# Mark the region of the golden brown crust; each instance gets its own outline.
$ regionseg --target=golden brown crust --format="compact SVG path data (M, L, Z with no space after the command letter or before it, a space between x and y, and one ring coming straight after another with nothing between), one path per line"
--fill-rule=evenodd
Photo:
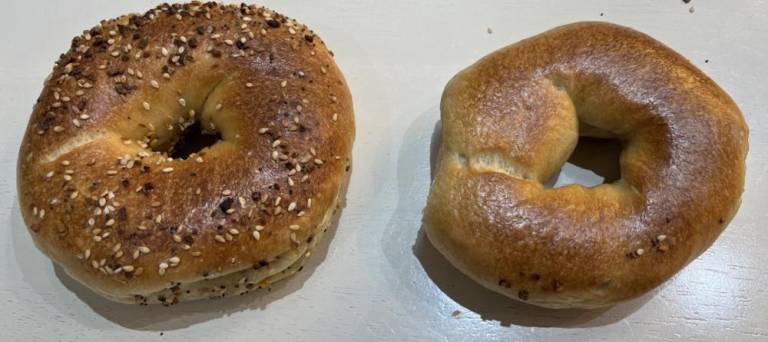
M748 129L736 104L712 81L676 52L647 36L627 28L604 23L579 23L560 27L502 49L487 56L454 77L446 87L442 101L443 143L424 218L428 238L454 265L490 289L532 304L553 308L605 306L640 295L665 281L710 246L737 211L743 188ZM620 160L622 180L589 188L578 185L547 189L541 184L563 165L575 146L580 132L584 136L613 136L626 144Z
M34 108L19 155L18 180L19 199L23 216L38 247L84 284L115 299L134 295L137 302L150 301L142 296L205 278L211 278L263 265L312 241L326 214L333 210L347 170L355 131L351 97L343 77L322 41L305 26L262 7L193 3L181 5L162 5L142 15L130 15L107 21L73 39L72 49L61 57ZM205 131L218 131L221 141L186 158L168 159L167 151L179 139L181 130L198 121ZM177 298L165 298L164 303L175 303Z

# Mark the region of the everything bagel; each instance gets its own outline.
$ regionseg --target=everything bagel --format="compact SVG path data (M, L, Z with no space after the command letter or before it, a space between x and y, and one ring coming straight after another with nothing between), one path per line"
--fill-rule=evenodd
M748 129L737 106L723 90L680 55L650 37L627 28L605 23L579 23L560 27L496 51L456 75L446 86L441 105L443 139L424 217L426 235L454 266L491 290L536 305L553 308L605 306L640 295L664 282L709 247L736 213L743 188ZM589 188L577 184L549 190L542 185L564 164L575 147L579 136L620 139L625 145L620 157L621 180Z
M179 301L240 294L297 272L328 225L343 191L354 134L354 124L351 97L345 81L323 41L302 24L262 7L195 2L182 5L161 5L141 15L134 14L103 22L72 40L71 49L60 57L33 111L19 154L18 191L22 215L37 246L74 278L105 297L119 302L172 304Z

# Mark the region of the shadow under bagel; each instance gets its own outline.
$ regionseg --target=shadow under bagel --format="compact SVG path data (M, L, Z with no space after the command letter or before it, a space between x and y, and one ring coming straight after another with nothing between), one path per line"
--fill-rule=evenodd
M458 270L432 245L421 226L412 237L411 254L415 257L421 270L435 286L453 301L480 316L483 320L496 321L502 326L517 325L535 327L588 327L609 325L621 321L639 309L666 285L662 285L638 298L612 306L596 309L546 309L514 300L487 289ZM617 161L621 146L615 141L593 140L581 141L564 168L546 184L554 186L559 178L585 180L584 172L588 171L592 174L587 176L586 182L609 182L615 179L619 171ZM438 106L421 114L433 120L417 120L405 135L403 146L411 146L416 132L431 128L431 135L429 141L429 180L434 178L438 154L442 141L442 130ZM413 174L398 174L398 181L401 192L400 202L394 216L400 216L411 205L420 205L423 209L424 203L406 203L402 191L408 191ZM399 161L401 164L412 155L412 151L404 147L400 150Z

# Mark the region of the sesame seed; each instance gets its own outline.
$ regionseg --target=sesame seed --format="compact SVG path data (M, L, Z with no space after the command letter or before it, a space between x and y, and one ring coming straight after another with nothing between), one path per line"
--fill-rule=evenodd
M332 117L333 122L334 121L337 121L338 119L338 113L334 113Z
M223 106L223 105L219 103L219 104L216 105L215 109L217 110L221 110Z
M236 211L235 210L234 208L230 208L226 210L226 214L232 214Z
M164 47L162 49L161 47L161 52L162 56L167 57L169 54L168 50Z
M635 254L638 256L639 256L643 255L645 251L643 250L645 249L640 248L636 250Z
M54 175L54 171L52 171L48 172L45 176L46 178L50 178Z
M232 194L231 190L225 189L226 190L222 191L222 195L227 196L231 195Z
M298 225L291 225L290 224L289 229L296 231L296 230L300 230L300 226Z
M290 26L288 30L290 34L294 34L297 32L291 27Z
M287 80L283 80L280 85L281 85L281 87L285 88L287 85Z
M184 98L180 98L179 97L178 102L182 107L186 107L186 100Z
M70 194L69 198L70 196L70 199L75 199L78 195L79 194L78 191L74 191Z
M115 221L114 219L108 219L110 220L106 221L105 226L110 226L114 225Z
M221 243L225 243L226 241L224 237L220 235L216 235L215 234L214 239L217 241Z
M180 235L176 234L174 234L173 237L174 242L178 243L182 242L182 237Z
M147 254L150 253L150 248L145 246L140 246L139 248L138 246L138 251L143 254Z
M663 235L659 235L658 234L657 239L659 242L664 241L667 237L666 235L662 234Z
M299 217L301 217L305 215L305 211L301 211L296 215Z
M299 242L297 239L296 233L291 233L290 236L290 240L296 244L297 244L298 246Z
M259 231L256 230L252 232L252 235L255 240L260 240L260 235Z
M148 102L144 102L143 101L142 106L145 110L149 111L151 108L150 104Z
M233 235L239 235L239 230L238 230L234 228L230 229L229 228L229 233Z
M63 176L63 179L66 181L70 181L72 180L72 176L71 176L67 174Z
M64 127L58 125L53 128L54 132L59 133L63 131L64 131Z
M133 272L135 270L134 266L130 265L126 265L122 266L122 269L126 272Z
M278 151L274 150L273 152L272 150L271 156L273 160L278 160L279 155Z
M307 201L307 208L311 208L312 203L312 199L310 198L308 198Z
M167 269L169 266L167 263L163 262L162 261L159 265L158 275L163 275L165 274Z
M263 127L265 128L260 128L258 131L259 134L264 134L269 131L269 128Z
M84 252L84 259L89 259L91 254L91 250L90 249L86 249Z
M105 173L108 175L115 175L119 172L115 170L109 170Z
M254 84L250 82L249 82L245 84L247 88L250 88L254 86Z
M296 202L291 202L288 207L287 210L289 211L293 211L294 209L295 211L296 205L297 207Z
M278 147L281 143L281 141L282 140L279 139L275 140L272 144L273 149L274 147Z
M204 161L202 157L198 157L195 159L197 163L203 163L203 161Z
M191 255L194 257L198 257L202 255L203 254L199 251L195 251L191 252Z
M261 230L265 229L265 227L261 225L257 225L253 228L257 231L263 231Z
M174 256L170 258L167 260L171 263L172 267L175 263L177 266L180 262L180 258L178 256Z
M314 163L318 165L322 165L323 163L324 162L320 159L316 158L315 160L314 158Z
M151 86L156 89L159 89L160 87L159 83L155 80L151 80L150 83Z
M225 39L227 40L224 40L224 43L230 46L231 46L235 43L231 40L229 39Z
M171 167L167 167L162 169L162 172L167 173L173 172L175 170Z

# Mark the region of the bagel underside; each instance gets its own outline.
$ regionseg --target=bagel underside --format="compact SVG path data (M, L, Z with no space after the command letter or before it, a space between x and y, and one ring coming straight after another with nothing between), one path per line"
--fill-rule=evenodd
M93 291L112 301L127 304L139 304L143 305L156 304L171 305L185 301L220 298L245 294L256 289L267 287L276 282L287 278L301 270L316 245L322 238L324 233L331 227L340 205L339 200L346 187L344 183L331 205L324 215L322 221L316 225L313 234L314 238L309 242L303 241L294 249L277 256L266 265L252 265L233 272L205 277L201 276L190 281L177 283L170 283L168 287L159 291L147 293L136 293L132 295L120 296L89 287ZM65 268L62 269L71 277L78 278Z

